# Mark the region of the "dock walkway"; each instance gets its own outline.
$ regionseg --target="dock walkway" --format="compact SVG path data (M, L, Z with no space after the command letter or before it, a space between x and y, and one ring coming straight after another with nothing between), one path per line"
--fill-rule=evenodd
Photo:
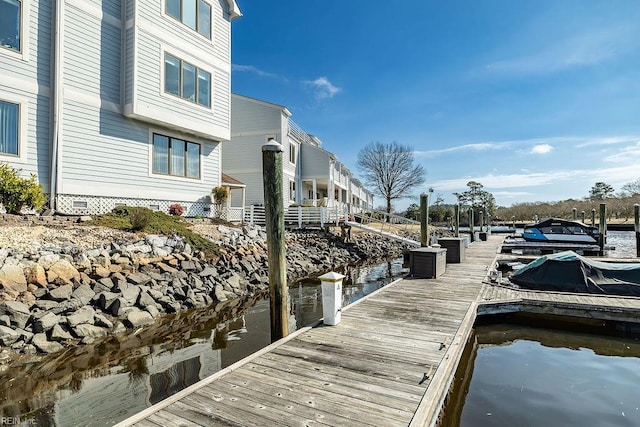
M493 235L486 241L473 242L466 250L465 260L459 264L447 264L445 273L436 279L401 279L345 308L340 325L306 327L122 422L118 426L156 427L169 425L176 426L305 426L320 425L343 426L431 426L435 425L477 315L525 311L534 313L579 316L598 319L640 322L640 298L581 295L516 290L484 283L489 267L494 263L504 237Z
M488 267L493 262L502 237L492 237L487 241L470 244L464 264L448 264L444 274L437 279L403 279L385 287L345 309L340 325L307 327L122 422L121 426L135 425L140 427L209 425L278 426L344 425L355 426L408 426L420 408L420 414L427 414L429 405L421 405L422 400L446 394L440 388L447 385L441 379L448 377L441 368L444 360L449 370L455 370L454 356L465 344L467 336L458 336L459 329L469 335L475 316L475 310L470 310L480 291Z

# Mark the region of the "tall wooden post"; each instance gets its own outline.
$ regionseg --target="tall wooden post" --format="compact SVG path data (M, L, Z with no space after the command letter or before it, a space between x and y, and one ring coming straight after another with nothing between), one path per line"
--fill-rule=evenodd
M577 219L577 208L574 207L572 210L573 218L574 221L578 220Z
M635 205L634 203L634 225L636 241L636 256L640 258L640 205L636 203Z
M270 139L262 148L265 212L268 258L268 271L270 294L271 341L274 342L288 335L288 292L285 241L283 189L283 165L282 161L283 147L275 139Z
M581 221L584 225L585 221L585 212L583 209L581 212Z
M479 212L479 220L480 232L484 231L483 230L484 222L483 212L481 209Z
M474 214L473 207L470 207L469 210L469 221L470 237L470 241L473 242L474 242Z
M595 227L595 224L596 210L594 207L591 212L591 226L594 227Z
M421 240L421 247L428 247L428 198L427 194L423 193L420 196L420 210Z
M604 248L606 241L606 203L601 203L599 207L599 228L600 236L599 247L600 245L599 255L602 256L604 255Z
M513 216L511 217L512 221L512 227L515 233L516 227L515 220L515 216Z
M459 204L455 204L457 205L454 205L454 229L455 233L454 235L455 237L459 237L459 232L460 212L460 208Z

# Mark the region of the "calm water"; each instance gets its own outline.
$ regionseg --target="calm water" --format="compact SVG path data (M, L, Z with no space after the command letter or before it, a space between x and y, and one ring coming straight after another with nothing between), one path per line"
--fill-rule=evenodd
M247 301L223 304L208 309L188 312L164 319L155 325L83 346L29 363L15 364L0 374L0 417L18 417L23 425L54 426L100 426L111 425L124 419L257 351L270 343L269 301L263 297ZM343 305L359 299L406 273L402 266L402 258L380 264L345 269ZM322 301L319 279L308 279L290 288L291 309L290 332L322 318ZM18 418L11 418L14 423Z
M529 426L533 427L568 426L640 426L640 343L634 339L615 338L572 332L508 325L478 326L456 380L457 387L447 408L443 426L483 427L488 426Z

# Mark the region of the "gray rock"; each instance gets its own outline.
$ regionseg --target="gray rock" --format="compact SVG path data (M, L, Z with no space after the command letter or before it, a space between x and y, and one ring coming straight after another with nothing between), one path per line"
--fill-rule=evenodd
M102 292L97 295L96 305L104 311L107 311L111 305L119 296L118 294L110 292Z
M34 319L32 327L35 333L39 333L48 331L58 324L60 320L59 316L51 312L44 312L44 313L34 316Z
M88 304L93 298L97 294L91 288L88 284L84 284L73 290L72 297L80 300L84 304Z
M11 324L11 320L9 316L5 314L0 316L0 325L6 326L10 326Z
M155 307L156 303L153 297L147 292L141 292L138 299L137 304L139 307L144 308L151 306Z
M80 300L76 299L72 299L72 300L60 302L53 308L50 311L56 314L59 314L72 312L83 306L83 304Z
M199 273L199 276L202 277L217 276L218 274L218 272L216 268L215 267L207 266Z
M96 312L94 316L94 325L99 326L110 329L113 328L113 324L106 316L101 313Z
M134 305L138 299L138 297L140 294L140 289L136 286L131 286L123 291L122 294L122 298L126 301L127 305Z
M61 344L56 342L48 341L46 336L43 332L38 334L35 334L31 342L39 351L49 354L50 353L55 353L65 348Z
M127 276L127 281L134 284L135 285L146 285L150 283L152 279L148 275L141 273L132 273Z
M54 253L50 254L45 254L41 256L38 260L38 264L42 266L46 269L47 269L54 264L60 260L60 256L57 254L52 254Z
M135 328L146 325L153 324L154 320L153 316L147 311L133 310L128 313L126 317L125 324L130 327Z
M95 311L91 306L86 306L79 309L74 313L68 316L67 317L67 322L69 326L73 328L81 324L94 324L94 319Z
M4 303L0 303L0 315L9 315L11 325L20 328L24 329L31 316L30 310L26 305L21 302L17 301L5 301Z
M0 344L3 346L10 346L16 342L20 338L20 334L13 329L4 325L0 325Z
M216 284L214 292L217 301L221 301L220 302L228 300L227 296L227 292L226 292L221 284Z
M73 290L73 286L71 284L67 284L58 287L54 289L49 289L49 299L60 302L71 299L72 294Z
M49 338L51 341L62 342L73 339L73 336L68 332L61 327L61 325L57 324L51 330L49 334Z
M91 338L101 337L107 335L107 330L104 328L98 326L86 324L80 324L72 329L75 335L80 338L90 337Z
M149 313L154 319L158 318L160 316L160 312L156 306L154 305L149 305L145 307L145 311Z

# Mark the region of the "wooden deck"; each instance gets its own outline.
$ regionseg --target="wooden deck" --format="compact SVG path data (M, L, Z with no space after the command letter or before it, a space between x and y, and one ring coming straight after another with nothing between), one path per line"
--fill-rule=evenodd
M448 264L445 273L437 279L402 279L345 308L340 325L307 327L122 422L118 426L136 425L141 427L174 426L310 426L314 425L351 426L412 426L435 425L461 355L478 313L494 313L524 310L565 313L574 310L587 316L610 316L614 318L640 318L640 299L565 295L513 290L482 283L494 260L504 236L491 235L487 241L475 242L467 248L465 261L460 264Z

